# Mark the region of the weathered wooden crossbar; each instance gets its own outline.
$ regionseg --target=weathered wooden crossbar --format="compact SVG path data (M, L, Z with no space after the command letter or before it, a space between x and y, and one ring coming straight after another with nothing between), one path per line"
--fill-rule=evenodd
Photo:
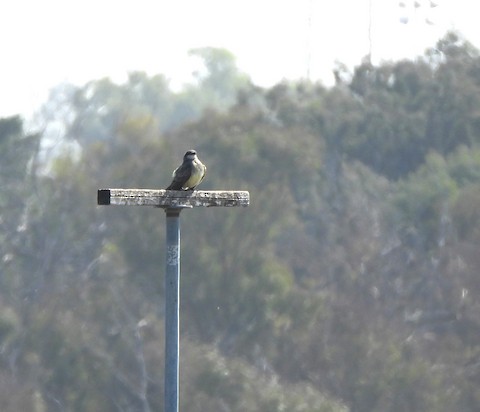
M180 191L163 190L143 189L129 189L114 188L110 189L98 189L97 200L98 205L109 205L152 206L165 208L198 207L225 207L248 206L250 198L248 191Z

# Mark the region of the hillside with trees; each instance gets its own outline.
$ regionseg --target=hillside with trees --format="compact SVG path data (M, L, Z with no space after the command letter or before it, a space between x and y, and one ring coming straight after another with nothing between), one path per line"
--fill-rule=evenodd
M181 411L276 412L478 412L480 403L480 51L458 35L451 32L415 61L386 62L376 67L365 61L351 72L342 68L333 87L302 80L261 89L236 67L234 55L224 50L210 48L191 51L205 63L196 83L174 92L165 76L132 72L124 85L100 78L80 87L65 84L54 90L42 109L42 131L27 133L20 117L0 119L1 244L0 309L0 411L100 411L163 411L164 213L156 208L96 207L96 190L105 187L165 188L186 149L195 148L209 171L201 189L250 190L251 205L244 209L198 209L182 212L182 237L180 407Z

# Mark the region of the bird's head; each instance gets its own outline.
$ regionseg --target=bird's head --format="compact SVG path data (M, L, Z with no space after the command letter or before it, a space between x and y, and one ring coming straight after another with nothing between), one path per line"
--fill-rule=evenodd
M194 150L189 150L185 153L184 158L184 160L194 160L196 158L197 154L198 153Z

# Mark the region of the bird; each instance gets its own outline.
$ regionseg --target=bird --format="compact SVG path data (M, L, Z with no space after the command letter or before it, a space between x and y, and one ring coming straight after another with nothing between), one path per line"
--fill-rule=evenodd
M175 169L172 175L173 179L171 183L166 190L194 190L203 180L206 174L206 166L198 159L196 150L188 150L183 157L183 162L179 167Z

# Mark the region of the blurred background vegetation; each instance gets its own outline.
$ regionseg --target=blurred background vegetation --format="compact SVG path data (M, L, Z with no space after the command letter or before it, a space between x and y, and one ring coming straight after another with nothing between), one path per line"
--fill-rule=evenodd
M233 54L213 47L191 51L205 62L195 84L173 92L165 76L133 72L125 85L100 78L80 87L64 84L53 90L39 117L41 128L29 134L20 117L0 119L0 258L0 411L163 411L163 319L164 215L153 208L96 207L96 189L106 187L164 188L186 149L195 148L210 172L201 189L250 190L251 207L243 209L185 211L182 215L181 375L181 411L335 412L478 412L480 402L480 51L452 32L416 61L399 61L373 66L366 61L350 72L339 65L333 87L305 81L282 83L267 89L254 86L247 75L238 71Z

